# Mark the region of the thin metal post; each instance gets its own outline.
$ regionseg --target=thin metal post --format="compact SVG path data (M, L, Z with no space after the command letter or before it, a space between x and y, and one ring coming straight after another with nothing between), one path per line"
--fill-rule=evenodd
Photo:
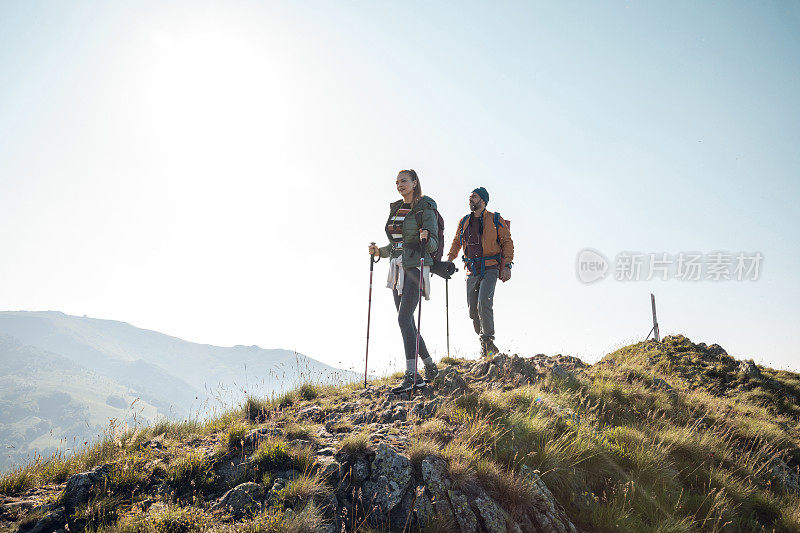
M656 342L660 342L659 328L656 313L656 308L655 297L651 292L651 302L653 321L653 326L654 338Z

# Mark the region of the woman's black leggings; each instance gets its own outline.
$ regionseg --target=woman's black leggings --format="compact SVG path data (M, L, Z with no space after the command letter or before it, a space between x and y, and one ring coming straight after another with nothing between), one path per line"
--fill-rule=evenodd
M417 329L416 329L414 313L417 307L419 298L419 269L418 267L404 269L404 279L402 295L398 295L394 289L393 292L394 299L398 312L398 321L404 344L406 359L411 360L415 359ZM430 357L422 337L420 335L420 340L419 355L424 358Z

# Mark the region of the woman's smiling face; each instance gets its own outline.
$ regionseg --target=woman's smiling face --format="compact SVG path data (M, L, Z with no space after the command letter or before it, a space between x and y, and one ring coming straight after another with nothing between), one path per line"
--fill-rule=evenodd
M397 189L400 194L405 197L409 195L413 192L416 182L408 173L400 172L397 177L396 182Z

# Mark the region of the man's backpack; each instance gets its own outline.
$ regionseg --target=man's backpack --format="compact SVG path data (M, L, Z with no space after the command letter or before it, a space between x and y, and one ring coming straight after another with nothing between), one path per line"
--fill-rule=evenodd
M506 266L506 259L503 255L502 250L502 245L500 242L500 228L504 227L503 222L505 222L505 226L511 231L511 220L505 220L500 223L500 213L495 212L494 217L494 226L497 233L497 244L500 244L501 251L498 255L494 255L490 257L484 257L479 259L467 259L466 256L467 249L464 245L464 233L467 228L467 223L472 214L466 215L459 224L461 231L458 236L459 241L464 248L464 260L467 264L467 268L476 273L475 266L476 261L480 263L480 274L482 277L486 266L486 259L492 259L496 260L502 271ZM483 234L483 223L481 223L480 230Z
M463 247L463 238L465 231L467 222L471 214L468 214L461 220L460 225L460 232L459 239ZM493 216L494 223L496 228L497 236L497 241L500 245L499 234L499 228L504 227L502 222L500 222L500 216L499 212L495 212ZM506 223L506 227L510 230L511 221L507 219L503 221Z

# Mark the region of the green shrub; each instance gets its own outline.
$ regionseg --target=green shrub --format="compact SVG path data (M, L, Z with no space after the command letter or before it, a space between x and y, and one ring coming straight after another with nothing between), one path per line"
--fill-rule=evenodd
M184 490L189 489L204 490L213 487L214 482L212 468L207 458L200 451L193 451L170 464L167 470L166 482L171 486L177 489Z
M272 402L266 399L253 397L248 395L242 407L244 418L249 421L261 421L265 420L272 409Z
M286 438L293 440L298 439L307 439L313 435L312 425L302 424L294 422L290 422L283 427Z
M293 390L294 391L288 391L281 394L275 399L275 403L280 409L293 406L297 402L298 398L298 392Z
M421 464L423 460L429 457L436 457L440 455L441 445L436 442L427 438L413 438L406 448L406 454L413 465L417 466Z
M115 493L119 493L131 495L136 491L136 489L145 485L153 468L148 466L151 459L150 454L145 452L134 452L130 454L123 456L115 465L105 484L108 491Z
M322 496L330 490L326 483L322 480L318 474L308 475L310 474L302 474L293 480L281 491L280 496L287 501L297 503L297 502L312 501Z
M29 489L33 488L36 484L36 476L33 470L30 466L23 466L14 469L4 474L0 478L0 494L11 496L17 495Z
M300 512L292 514L289 518L284 518L284 522L282 525L282 531L289 533L316 533L321 530L325 522L324 521L322 514L318 508L313 502L309 502Z
M308 400L308 401L316 399L319 395L319 388L309 383L305 383L300 387L299 392L300 397L304 400Z
M261 443L251 457L251 463L253 467L259 474L273 470L286 470L292 466L292 456L287 442L273 438L271 438Z
M341 441L339 449L340 453L347 457L354 457L368 452L370 448L369 438L369 434L365 433L361 433L359 434L353 435L346 437Z
M228 450L242 449L244 442L244 438L249 427L245 424L239 423L235 423L229 427L225 434L224 440Z
M146 513L136 511L127 515L121 519L113 530L119 533L189 533L205 531L210 523L210 516L200 509L193 507L181 507L171 506L167 508Z
M124 502L120 496L105 493L92 497L87 504L76 509L73 516L76 519L86 521L86 528L90 531L110 526L116 523L118 519L120 506Z

